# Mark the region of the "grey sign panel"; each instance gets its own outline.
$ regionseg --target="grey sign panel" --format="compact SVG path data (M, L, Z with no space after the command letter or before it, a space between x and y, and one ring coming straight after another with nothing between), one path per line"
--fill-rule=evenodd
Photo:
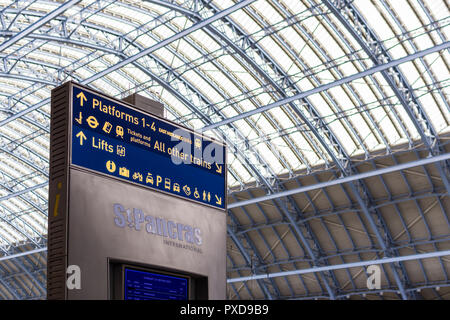
M100 177L76 170L71 170L70 177L71 196L69 210L68 264L81 266L81 290L68 290L68 299L108 299L108 277L109 259L124 261L182 271L192 274L208 277L208 299L224 299L226 287L226 243L225 239L226 217L220 210L210 208L143 188L129 185L104 177Z
M131 266L147 267L153 270L162 270L162 275L167 273L186 275L194 283L197 278L197 294L188 296L195 298L224 299L226 283L226 216L221 205L208 205L207 193L201 195L203 202L187 197L173 196L173 192L161 192L157 189L109 174L75 163L73 148L78 138L73 130L73 113L74 87L86 94L86 101L89 101L88 92L104 99L113 99L69 82L52 90L51 110L49 210L49 231L47 277L47 299L108 299L119 296L113 292L111 270L122 268L116 263L121 262ZM81 272L81 288L68 288L66 284L68 266L77 266ZM92 161L92 154L98 150L86 150L78 155L78 160L85 156ZM86 131L84 135L90 135L91 148L98 140L94 133ZM86 119L92 115L83 111L81 117L78 111L76 119ZM225 168L217 177L226 176ZM115 148L115 155L121 157ZM215 174L211 170L205 174ZM111 122L112 127L119 125Z

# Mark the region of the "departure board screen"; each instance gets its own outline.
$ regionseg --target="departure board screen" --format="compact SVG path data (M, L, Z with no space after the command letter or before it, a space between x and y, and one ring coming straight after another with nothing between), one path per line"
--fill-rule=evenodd
M124 270L124 300L188 300L188 293L189 279L185 277L163 274L152 272L133 269L125 267Z

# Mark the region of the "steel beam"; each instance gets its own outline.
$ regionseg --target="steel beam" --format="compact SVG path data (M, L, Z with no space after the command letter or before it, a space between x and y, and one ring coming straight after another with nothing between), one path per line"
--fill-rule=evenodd
M413 161L380 169L344 177L334 180L301 187L260 197L228 204L228 209L244 206L264 201L276 199L296 194L318 189L340 184L346 183L371 177L407 169L412 167L421 166L450 159L450 153L446 153L441 155Z
M20 296L16 290L12 287L4 280L0 277L0 284L2 284L7 290L16 300L20 300Z
M289 103L298 100L305 98L309 96L350 82L388 69L424 56L450 48L450 40L441 44L406 56L389 62L387 63L378 65L353 75L348 76L327 84L323 85L317 87L292 96L253 110L248 111L238 115L206 126L201 129L201 131L205 132L236 121L252 116Z
M294 108L299 115L311 129L311 130L319 141L321 145L325 148L333 160L343 173L345 175L349 174L347 165L351 162L344 149L340 144L339 140L335 138L331 132L326 130L327 126L324 128L322 133L329 139L331 143L326 143L321 134L316 128L323 127L318 123L314 126L308 121L298 109ZM370 215L368 209L353 183L350 183L354 194L358 201L366 218L370 221L372 226L377 226L375 222ZM396 281L401 291L402 297L406 297L404 289L402 284L399 280L400 278L395 270L393 270ZM377 237L378 241L384 250L386 250L386 246L381 237ZM336 147L336 153L328 146L332 145ZM275 36L279 42L283 44L283 40ZM309 106L309 110L313 112L314 108ZM322 117L312 117L319 119ZM276 66L275 61L272 65ZM362 188L366 194L365 188ZM328 96L327 92L324 93ZM380 220L379 215L377 216ZM304 98L303 100L307 102Z
M376 66L382 62L392 60L388 52L381 41L377 37L364 20L363 18L353 5L349 1L324 0L324 4L342 24L357 42ZM431 149L434 143L433 139L437 139L434 128L419 101L415 96L414 92L397 66L393 66L388 70L382 70L381 74L391 88L416 129L425 145Z
M413 89L396 65L389 69L381 71L381 74L389 85L416 129L420 136L422 141L429 150L431 154L441 154L445 151L440 148L438 134L419 100L416 96ZM383 62L393 60L383 43L371 29L362 16L350 1L325 0L323 3L333 14L353 37L372 61L374 65L378 65ZM447 192L450 192L450 184L446 175L440 163L435 163L445 185ZM402 31L405 31L385 2L381 2L390 13L392 17ZM420 60L423 64L431 79L434 79L424 60L420 56ZM410 39L409 43L416 52L417 48ZM444 104L446 102L444 97Z
M260 174L257 169L253 167L251 163L247 163L252 170L265 185L273 192L273 190L270 183L262 176ZM284 215L286 215L291 218L291 221L293 221L292 217L290 217L289 210L286 209L282 203L281 206L281 211L282 211ZM325 281L325 285L326 286L331 298L335 297L333 292L330 288L329 284L326 283L326 279ZM302 241L306 241L306 237L303 236L303 235L299 235L305 239ZM303 243L308 247L309 249L309 245L308 243ZM207 118L205 122L210 122ZM171 89L169 86L169 90L172 91ZM164 83L160 85L164 86ZM239 153L239 149L235 149L238 150ZM298 228L297 226L297 230L299 230ZM312 252L311 248L310 251ZM174 93L177 94L177 92ZM154 75L153 78L155 77Z
M177 40L216 21L233 12L243 8L256 0L245 0L220 12L215 15L196 24L150 47L140 51L139 53L127 58L116 64L98 73L93 76L82 81L81 84L88 84L104 76L149 54L154 51L166 46L172 42ZM0 122L0 127L16 119L49 103L51 98L47 98L38 103L11 116Z
M228 283L238 282L271 278L278 277L320 272L334 270L359 267L389 263L394 263L398 262L415 260L432 258L446 256L450 256L450 249L445 251L441 251L418 254L379 259L334 265L330 266L316 267L298 270L287 271L267 274L253 275L253 276L234 278L228 279L227 282Z
M245 259L247 265L250 266L252 265L252 260L245 248L234 232L230 226L227 226L227 232L230 237L236 245L244 259ZM258 283L265 296L270 300L274 299L273 298L272 295L262 280L257 280Z
M168 45L174 41L182 38L195 31L199 30L212 23L234 12L247 6L257 0L245 0L238 3L226 9L225 9L211 17L201 21L186 29L166 39L159 42L120 62L91 77L84 80L83 83L89 83L94 81L141 58L155 51Z
M169 90L171 91L173 90L170 90L170 87ZM152 77L154 77L153 74ZM125 57L120 57L123 58ZM269 296L270 298L270 295Z
M41 188L48 186L48 182L46 182L30 187L24 189L13 193L8 194L4 196L0 197L0 201L3 201L29 192Z
M187 16L192 17L197 17L199 16L197 12L187 9L178 4L167 1L159 0L143 0L143 1L161 6L166 8L172 10L179 12Z
M24 256L33 254L47 251L47 247L41 247L43 248L32 249L34 250L25 251L20 253L4 256L0 257L0 261L4 261L13 259Z
M64 3L59 7L40 19L36 22L17 34L13 37L6 41L0 44L0 51L4 50L36 30L64 12L71 7L82 0L71 0L71 1Z

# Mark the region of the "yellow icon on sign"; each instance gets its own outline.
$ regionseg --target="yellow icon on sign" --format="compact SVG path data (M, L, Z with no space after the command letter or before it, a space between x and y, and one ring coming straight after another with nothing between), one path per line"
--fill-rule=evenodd
M141 173L137 172L135 172L132 177L134 180L139 180L141 182L143 181L143 177Z
M80 139L80 145L83 145L83 141L86 140L87 140L87 138L83 132L81 131L75 136Z
M102 130L108 134L111 132L112 127L113 127L111 123L107 122L105 122L103 127Z
M173 187L173 191L178 192L179 194L180 190L180 185L178 183L174 183Z
M166 189L170 190L171 188L171 180L169 178L165 178L165 182L164 186L165 188Z
M116 136L120 136L122 139L124 134L123 127L120 126L116 126Z
M97 120L94 116L89 116L86 120L86 121L90 127L94 129L98 127L99 124Z
M189 188L186 184L183 188L183 190L188 197L191 193L190 186Z
M117 145L117 155L122 156L120 157L125 157L125 151L126 151L125 147L121 145Z
M162 181L162 177L158 175L157 174L156 180L156 184L157 188Z
M107 161L106 163L106 167L109 172L112 173L116 171L116 166L114 162L112 161Z
M197 200L200 196L199 192L198 192L197 188L195 188L194 195L194 196Z
M76 97L80 99L80 106L82 107L84 103L84 101L87 101L87 99L83 92L81 91Z
M222 198L217 196L216 194L215 196L216 200L216 204L221 205L222 203Z
M82 112L79 112L79 118L75 118L75 121L79 123L81 126L82 122Z
M129 170L124 167L120 167L119 170L119 175L129 178L130 172L129 174Z
M146 178L146 183L149 183L153 185L154 184L154 180L152 174L150 173L149 172Z

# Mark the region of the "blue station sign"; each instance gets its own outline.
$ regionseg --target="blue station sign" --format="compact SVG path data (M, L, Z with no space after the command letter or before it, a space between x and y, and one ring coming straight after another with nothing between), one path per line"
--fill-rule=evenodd
M73 84L72 89L71 150L71 164L83 168L125 181L218 208L225 209L226 185L226 149L224 144L169 121L141 111L117 100Z

